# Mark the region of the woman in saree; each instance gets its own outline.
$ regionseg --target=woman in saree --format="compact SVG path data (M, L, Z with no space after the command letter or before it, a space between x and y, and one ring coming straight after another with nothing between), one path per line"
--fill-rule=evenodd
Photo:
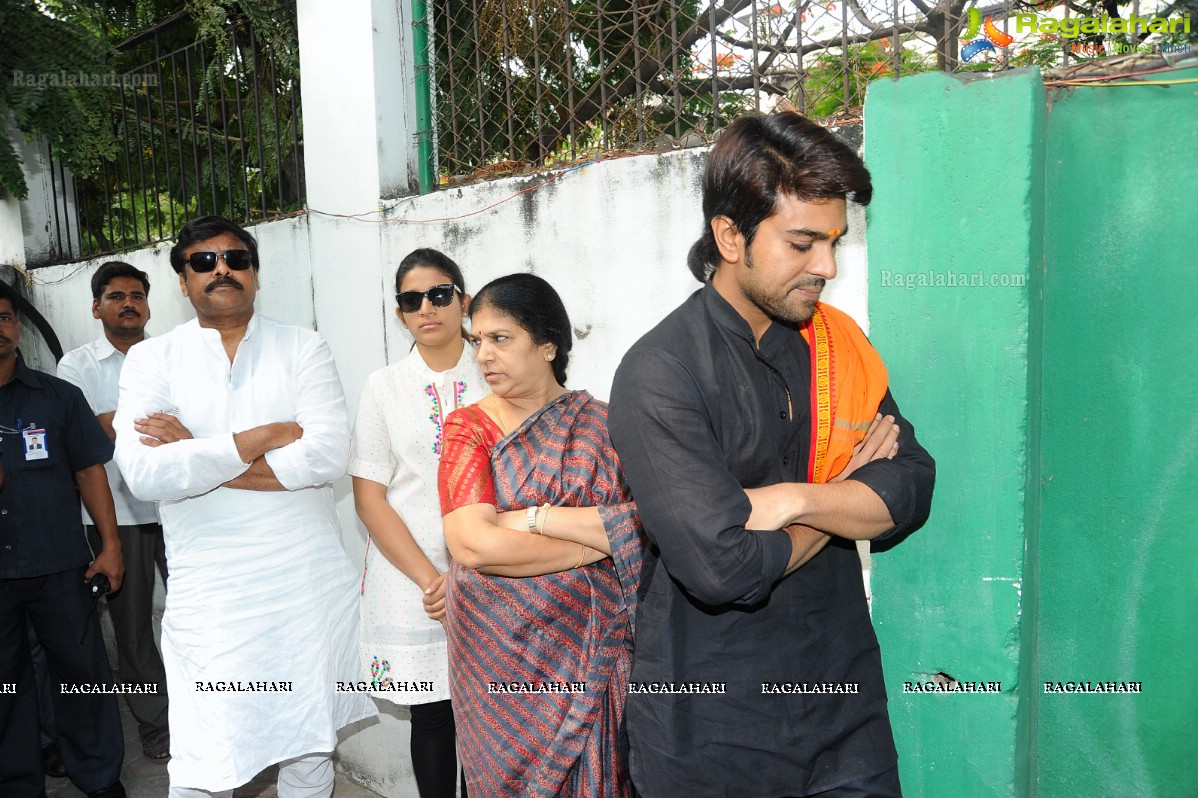
M446 596L451 680L460 751L471 797L516 796L627 798L632 791L621 763L619 739L631 662L632 630L642 548L640 522L624 488L619 463L606 431L607 404L564 386L572 341L570 321L560 298L548 283L534 275L518 274L496 279L479 291L471 306L471 333L478 346L477 359L491 393L477 403L458 410L446 419L439 482L446 542L453 557Z

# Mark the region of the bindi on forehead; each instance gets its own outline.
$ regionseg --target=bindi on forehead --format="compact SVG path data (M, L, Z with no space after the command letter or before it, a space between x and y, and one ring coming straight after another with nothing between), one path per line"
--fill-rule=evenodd
M832 228L826 231L817 230L804 227L800 228L787 230L787 234L797 237L801 237L810 238L818 240L833 239L841 236L847 232L847 228Z

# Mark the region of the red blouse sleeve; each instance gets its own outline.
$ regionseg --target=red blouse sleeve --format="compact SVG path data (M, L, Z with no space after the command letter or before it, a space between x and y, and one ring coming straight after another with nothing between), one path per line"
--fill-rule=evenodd
M443 444L438 473L438 485L442 516L464 506L482 503L495 505L496 501L490 458L494 441L485 425L488 420L483 412L473 405L451 413L443 424Z

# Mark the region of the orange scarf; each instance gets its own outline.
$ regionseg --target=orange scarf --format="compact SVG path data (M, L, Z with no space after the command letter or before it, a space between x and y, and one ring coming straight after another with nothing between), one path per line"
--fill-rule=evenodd
M851 459L854 447L864 438L877 413L888 386L888 374L881 358L852 318L844 312L824 303L817 303L813 316L802 328L802 333L809 346L811 357L811 411L812 425L808 477L809 482L822 483L839 474Z

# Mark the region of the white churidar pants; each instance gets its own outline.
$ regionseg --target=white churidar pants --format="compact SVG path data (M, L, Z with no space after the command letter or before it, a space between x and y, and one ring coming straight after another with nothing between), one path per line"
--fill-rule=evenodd
M329 798L332 794L335 775L331 753L318 753L279 762L278 789L278 798ZM190 788L172 786L169 790L169 798L232 798L233 790L214 792Z

